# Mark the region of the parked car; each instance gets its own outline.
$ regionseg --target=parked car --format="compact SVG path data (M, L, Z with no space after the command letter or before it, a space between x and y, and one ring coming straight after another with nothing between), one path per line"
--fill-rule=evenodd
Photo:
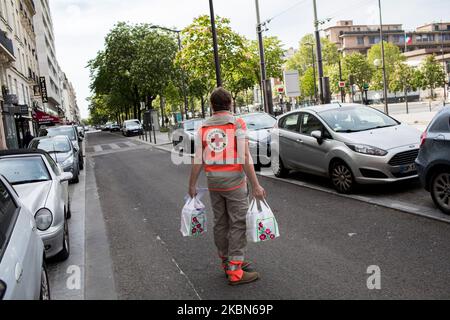
M63 135L69 137L72 143L78 154L79 160L79 164L80 170L84 170L84 162L83 143L83 139L78 133L78 129L74 126L68 125L66 126L61 126L41 128L39 132L39 137L47 136L52 137Z
M106 124L102 126L102 131L110 131L110 130L112 123L109 122L107 123Z
M73 174L73 178L72 182L77 183L79 182L80 167L79 164L79 158L77 150L73 146L70 140L67 136L56 136L54 137L42 137L36 138L32 140L29 146L30 149L38 149L43 150L49 153L52 158L60 165L64 172L69 172Z
M276 118L266 113L251 113L247 114L238 115L238 118L242 118L246 123L247 127L249 142L249 148L256 168L258 169L262 166L270 166L271 160L271 132L276 122Z
M67 219L70 217L70 205L68 189L68 181L72 179L73 175L68 172L62 172L59 166L47 152L40 150L13 150L0 152L0 172L11 184L17 192L22 202L35 217L38 232L42 239L45 246L46 258L54 258L59 261L66 260L70 254L69 232Z
M113 123L115 124L111 124L109 128L110 132L120 132L121 128L117 123Z
M125 121L123 126L122 131L123 135L126 136L136 135L143 134L143 128L139 120L135 119L131 120L129 120Z
M176 148L181 152L185 152L187 149L189 153L195 153L195 135L197 131L201 126L204 120L202 119L190 119L192 120L187 120L183 122L178 123L172 136L172 141L174 148Z
M12 188L4 177L0 175L0 211L1 215L0 222L0 300L50 300L50 289L45 260L44 245L40 237L37 232L36 224L31 213L22 203L18 197L16 191Z
M421 137L421 148L416 162L421 182L425 189L431 193L432 198L435 203L443 213L450 215L450 108L447 107L437 114Z
M77 126L77 128L79 136L81 136L83 138L85 137L85 133L86 131L85 127L81 126Z
M357 183L362 184L372 184L387 183L417 178L418 176L415 160L419 152L420 132L413 128L394 119L375 109L361 105L351 104L329 104L331 105L316 106L294 111L280 117L272 133L272 166L274 173L277 177L284 177L291 170L298 170L330 178L335 189L341 193L350 193Z

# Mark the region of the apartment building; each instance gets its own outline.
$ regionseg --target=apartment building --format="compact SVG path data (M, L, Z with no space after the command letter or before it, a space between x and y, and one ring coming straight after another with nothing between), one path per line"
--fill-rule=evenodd
M34 93L34 88L37 84L39 69L36 52L35 30L33 23L33 18L36 13L34 2L31 0L2 0L0 3L0 79L2 91L1 103L2 105L2 127L0 131L0 148L15 148L24 146L24 138L27 132L34 132L32 117L31 114L33 105L37 103Z
M65 73L63 73L62 96L61 100L62 106L62 110L63 108L65 114L64 121L67 123L77 123L81 120L80 117L80 112L77 104L76 95L74 88L72 84L68 79Z
M435 49L437 52L444 48L444 53L450 52L450 22L446 23L433 23L417 27L415 31L404 31L402 24L387 24L383 26L384 40L397 45L402 52L406 52L424 49ZM374 45L380 42L380 25L355 25L352 20L344 20L336 22L336 25L325 29L325 35L329 40L337 45L345 55L354 52L359 52L365 54Z
M54 29L48 0L35 0L36 6L36 14L34 20L34 24L37 31L36 33L37 53L41 80L46 89L46 96L43 111L48 114L55 117L59 117L64 114L61 105L61 71L56 56Z

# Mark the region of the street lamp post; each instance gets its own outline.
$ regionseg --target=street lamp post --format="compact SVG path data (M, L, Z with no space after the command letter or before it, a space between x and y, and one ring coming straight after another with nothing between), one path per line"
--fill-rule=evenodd
M272 96L271 85L267 79L267 75L265 57L263 37L263 27L264 23L261 23L259 5L259 0L255 0L256 13L257 23L257 35L258 39L260 60L261 72L261 88L263 95L263 103L265 112L270 113L268 114L273 114L273 103Z
M342 54L342 50L339 50L339 74L340 82L344 81L343 80L342 73L342 60L341 58ZM345 101L344 92L344 88L342 87L340 87L341 98L341 102L344 103Z
M385 52L384 44L383 29L382 13L381 6L381 0L378 0L379 9L380 25L380 37L382 53L382 59L383 79L384 94L385 114L389 114L388 98L387 81L386 69Z
M447 74L446 69L446 65L444 57L444 34L442 30L442 26L440 26L441 30L441 49L442 61L443 65L444 73ZM444 78L444 86L443 84L444 90L444 95L443 106L446 106L447 92L446 85L446 81ZM444 77L447 78L447 77L448 76Z
M218 48L217 34L216 29L215 20L215 16L213 4L213 0L209 0L210 12L211 24L213 41L214 55L215 62L216 76L217 87L222 87L221 70L220 66L220 62Z
M314 49L314 45L315 44L307 42L309 43L305 43L305 45L310 46L311 46L312 60L313 71L314 85L314 96L315 102L316 104L318 99L317 90L317 84L316 71L315 58Z
M324 85L323 80L324 75L323 70L322 53L320 35L319 24L322 23L318 20L317 7L316 0L313 0L314 16L315 35L316 43L317 55L317 59L319 78L320 100L321 104L325 103Z
M182 91L184 102L184 119L188 119L189 106L187 94L186 83L184 71L183 69L181 73L182 87ZM177 30L159 26L152 26L149 28L154 29L158 29L174 33L177 33L178 49L180 52L182 50L181 37L181 30ZM181 112L182 116L183 119L183 112Z

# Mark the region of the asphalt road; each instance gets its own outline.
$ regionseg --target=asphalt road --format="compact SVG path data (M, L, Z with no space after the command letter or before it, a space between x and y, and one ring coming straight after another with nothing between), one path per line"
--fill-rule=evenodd
M107 243L102 244L110 248L117 297L121 299L377 299L446 299L450 298L449 282L450 243L448 239L450 225L322 192L262 177L261 181L268 193L268 201L277 217L283 237L271 243L249 244L248 257L262 276L261 280L251 285L235 288L227 285L217 257L211 232L201 239L183 239L179 231L181 210L187 187L189 167L172 165L169 154L145 145L133 143L117 134L95 133L88 137L87 154L93 159L96 184L107 233ZM368 290L367 285L367 268L374 264L381 269L381 290Z

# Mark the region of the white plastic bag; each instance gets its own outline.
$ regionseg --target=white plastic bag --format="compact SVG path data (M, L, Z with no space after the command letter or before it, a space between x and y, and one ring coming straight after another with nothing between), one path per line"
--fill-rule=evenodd
M181 226L180 231L184 237L198 237L207 232L207 219L205 206L200 200L205 192L200 192L195 198L191 198L188 196L185 198L186 202L183 208L181 216Z
M268 241L273 240L279 237L280 235L277 221L272 211L266 201L260 201L261 210L259 210L257 205L257 201L258 200L254 199L251 204L247 216L247 240L250 242L256 243Z

